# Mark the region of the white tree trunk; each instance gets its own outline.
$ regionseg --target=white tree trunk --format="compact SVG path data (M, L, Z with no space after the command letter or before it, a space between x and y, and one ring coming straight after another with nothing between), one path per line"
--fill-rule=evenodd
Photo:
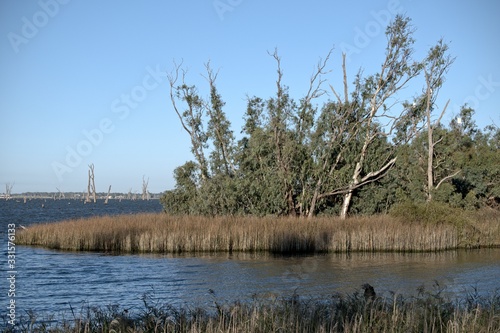
M350 204L350 202L352 198L353 190L350 190L349 192L344 195L344 198L340 215L340 218L343 220L347 218L347 215Z

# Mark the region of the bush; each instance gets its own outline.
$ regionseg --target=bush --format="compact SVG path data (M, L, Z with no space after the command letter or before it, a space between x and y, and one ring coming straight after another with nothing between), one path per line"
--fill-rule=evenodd
M459 227L463 227L469 224L469 222L463 210L458 208L453 208L444 203L430 201L432 202L419 203L407 202L394 205L390 211L390 215L403 221L402 222L432 224L430 225L447 224Z

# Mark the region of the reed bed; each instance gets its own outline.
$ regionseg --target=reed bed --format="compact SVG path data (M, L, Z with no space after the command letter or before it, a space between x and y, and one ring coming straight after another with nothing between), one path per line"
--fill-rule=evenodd
M247 302L237 302L229 304L219 303L214 296L214 303L203 308L183 307L174 307L146 295L143 298L145 307L131 311L123 311L116 305L105 308L83 307L80 312L72 310L72 316L62 321L51 320L47 322L32 313L20 319L16 332L84 333L125 332L156 332L161 333L176 332L180 333L197 332L349 332L403 332L407 333L434 332L486 332L500 332L500 295L495 294L479 297L473 293L457 300L446 299L438 292L426 292L422 289L418 296L404 296L391 293L388 297L379 297L374 300L366 300L360 292L349 295L335 295L322 299L307 299L294 295L290 297L272 300L255 299Z
M305 253L325 253L359 251L367 252L384 251L407 252L436 251L466 247L491 247L500 245L500 223L497 214L484 217L478 223L460 224L439 223L435 224L410 222L388 215L352 218L345 220L323 217L309 220L293 218L220 217L184 216L170 216L166 214L138 214L136 215L108 216L33 225L24 230L20 230L16 236L17 244L41 246L53 249L76 251L97 251L125 253L187 253L210 252L259 252L263 251L282 254Z

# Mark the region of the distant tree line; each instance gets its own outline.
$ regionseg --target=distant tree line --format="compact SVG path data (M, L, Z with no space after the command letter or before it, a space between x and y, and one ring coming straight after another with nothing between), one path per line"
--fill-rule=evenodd
M336 214L344 218L350 214L373 214L387 212L394 204L409 201L418 202L433 201L444 202L456 207L475 209L485 205L498 207L500 196L500 129L493 125L479 130L474 121L474 110L465 105L447 127L441 121L448 104L437 105L437 98L453 59L448 53L448 46L441 40L431 47L424 59L414 60L413 28L408 17L398 16L386 29L387 43L384 59L377 74L365 75L361 69L350 84L344 58L342 67L343 83L341 89L335 88L324 80L332 51L315 67L306 92L300 99L294 101L282 79L281 59L277 51L270 54L277 65L276 94L268 99L248 97L241 139L236 140L224 110L225 104L216 86L217 74L207 62L205 75L210 91L209 97L201 97L197 87L186 83L186 71L178 64L169 76L171 102L183 128L189 136L194 159L174 170L175 188L166 192L161 199L166 211L172 214L223 215L293 215L310 217L319 214ZM409 100L401 100L402 89L420 84L422 88Z

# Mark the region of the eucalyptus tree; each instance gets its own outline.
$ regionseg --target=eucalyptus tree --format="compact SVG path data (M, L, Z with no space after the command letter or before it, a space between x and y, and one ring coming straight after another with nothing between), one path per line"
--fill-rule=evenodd
M482 130L478 129L473 119L474 110L464 104L457 116L452 119L448 126L442 123L433 127L433 142L437 143L433 150L433 180L440 180L433 189L431 200L448 204L454 207L470 209L475 209L485 205L496 206L500 203L500 172L497 166L500 164L500 154L499 145L500 131L493 126L489 126ZM425 116L423 122L424 128L409 144L401 146L398 152L398 162L394 170L389 177L392 186L397 185L394 194L396 202L410 201L423 203L428 201L427 173L428 161L428 134L425 129L426 121ZM424 99L421 110L426 111ZM457 170L461 171L456 175Z
M277 64L277 70L276 93L275 97L268 99L266 107L268 122L268 128L274 157L273 165L277 171L276 175L280 181L282 187L281 192L284 197L286 205L286 214L291 215L295 213L293 185L294 177L292 169L292 163L294 163L295 144L294 139L294 133L291 133L290 128L293 115L296 111L296 104L290 96L288 92L288 87L284 86L282 79L283 73L281 67L281 60L276 50L272 55Z
M185 84L186 71L177 65L169 77L172 105L185 131L189 134L194 161L189 161L175 170L176 188L163 196L165 207L179 213L218 215L222 214L295 215L311 217L319 213L334 213L346 218L351 208L354 213L383 213L395 202L410 198L417 200L431 200L433 193L442 196L447 190L450 197L468 196L470 191L458 191L457 170L466 170L472 178L479 177L479 166L466 161L466 141L458 139L457 129L470 131L471 143L481 136L472 135L472 112L462 109L463 127L452 124L449 130L440 123L446 109L446 105L436 117L437 98L445 76L454 59L448 56L448 46L441 40L430 49L428 55L421 61L414 60L414 31L409 18L397 15L386 29L387 43L380 67L375 74L365 75L362 69L358 71L352 83L349 81L344 54L340 73L342 78L340 89L330 85L327 92L325 76L330 72L327 67L332 51L316 65L310 78L308 89L302 97L295 101L284 82L281 59L276 50L269 54L276 63L276 89L274 95L266 99L256 96L248 97L241 140L236 140L224 110L225 104L216 87L217 72L212 70L208 62L205 66L209 92L208 97L202 97L196 87ZM406 96L402 89L424 77L424 89L412 102L401 102ZM498 187L478 180L465 189L477 188L485 196L494 196ZM491 139L482 136L481 152L491 151L490 157L494 160L497 156L491 148ZM327 95L320 106L318 98ZM496 180L493 168L489 174Z
M306 190L306 185L310 178L311 157L309 152L310 146L310 137L315 121L316 107L313 102L326 93L322 86L325 81L323 77L328 71L326 67L332 53L331 49L325 58L320 60L315 67L309 81L308 90L298 103L290 97L288 88L283 82L283 72L281 66L281 59L276 49L271 55L275 61L277 68L276 91L275 95L265 100L259 97L248 98L243 131L245 135L240 142L240 171L245 180L248 190L244 195L246 204L253 212L257 206L261 214L294 215L304 215L304 200L309 194Z
M203 125L203 119L206 114L205 104L196 87L187 85L185 79L187 71L181 68L181 64L175 64L174 71L168 75L170 90L170 97L172 105L179 119L184 130L189 134L191 142L191 150L196 160L203 182L209 178L209 166L205 155L205 151L208 147L207 143L208 137ZM180 103L184 104L185 109L181 111Z
M332 91L337 99L325 106L318 122L315 135L322 143L316 159L317 164L313 192L308 215L313 216L318 201L329 197L343 195L340 218L346 218L353 195L356 190L385 176L394 165L397 159L393 148L388 146L384 150L376 152L376 157L368 167L367 160L375 151L372 147L394 135L403 118L411 117L407 107L394 111L395 98L408 82L418 76L422 69L422 65L412 59L414 39L410 19L402 16L397 16L386 29L387 42L385 58L378 73L366 77L359 71L354 82L354 90L350 93L345 62L345 54L342 67L343 79L343 95L331 86Z
M223 214L229 210L226 190L232 187L230 183L236 172L236 168L234 164L235 142L231 126L223 110L225 104L218 92L216 85L217 73L211 67L209 62L205 66L207 73L205 77L208 83L210 93L208 98L201 96L197 87L186 83L186 70L176 63L173 72L169 74L171 104L180 121L183 128L189 135L191 143L191 150L196 161L190 161L175 170L176 189L165 194L165 200L176 203L177 207L169 206L169 211L183 212L201 214Z
M174 179L176 184L174 189L166 191L161 198L161 202L163 205L166 212L176 215L191 214L199 214L198 206L195 203L198 197L198 191L200 184L200 179L199 165L193 161L189 161L174 169Z
M444 76L448 71L455 59L447 55L448 47L441 39L436 46L431 48L425 61L424 73L425 75L425 90L422 98L425 102L425 111L427 138L427 185L426 189L427 195L427 201L431 201L433 192L438 189L441 184L457 175L461 170L455 170L437 180L435 171L436 163L442 163L442 161L435 161L435 147L442 139L435 139L434 132L438 127L443 116L446 111L449 101L444 106L439 116L436 120L432 121L433 112L436 107L436 100L440 89L444 82Z
M455 167L461 170L460 174L452 179L451 183L455 192L460 195L461 202L457 203L462 207L469 209L473 209L485 205L496 207L500 204L500 170L497 165L500 165L500 129L494 125L489 125L484 130L479 130L473 119L475 110L465 105L461 109L459 115L452 120L449 127L450 136L453 143L453 154L451 158L455 163Z
M228 120L223 109L225 103L218 91L216 86L217 72L214 72L209 63L205 65L207 73L206 78L209 84L210 92L209 102L204 103L207 111L208 117L207 137L212 141L213 149L210 154L210 168L212 174L224 174L228 176L234 175L236 171L234 160L235 140L233 132L230 128L231 124Z

